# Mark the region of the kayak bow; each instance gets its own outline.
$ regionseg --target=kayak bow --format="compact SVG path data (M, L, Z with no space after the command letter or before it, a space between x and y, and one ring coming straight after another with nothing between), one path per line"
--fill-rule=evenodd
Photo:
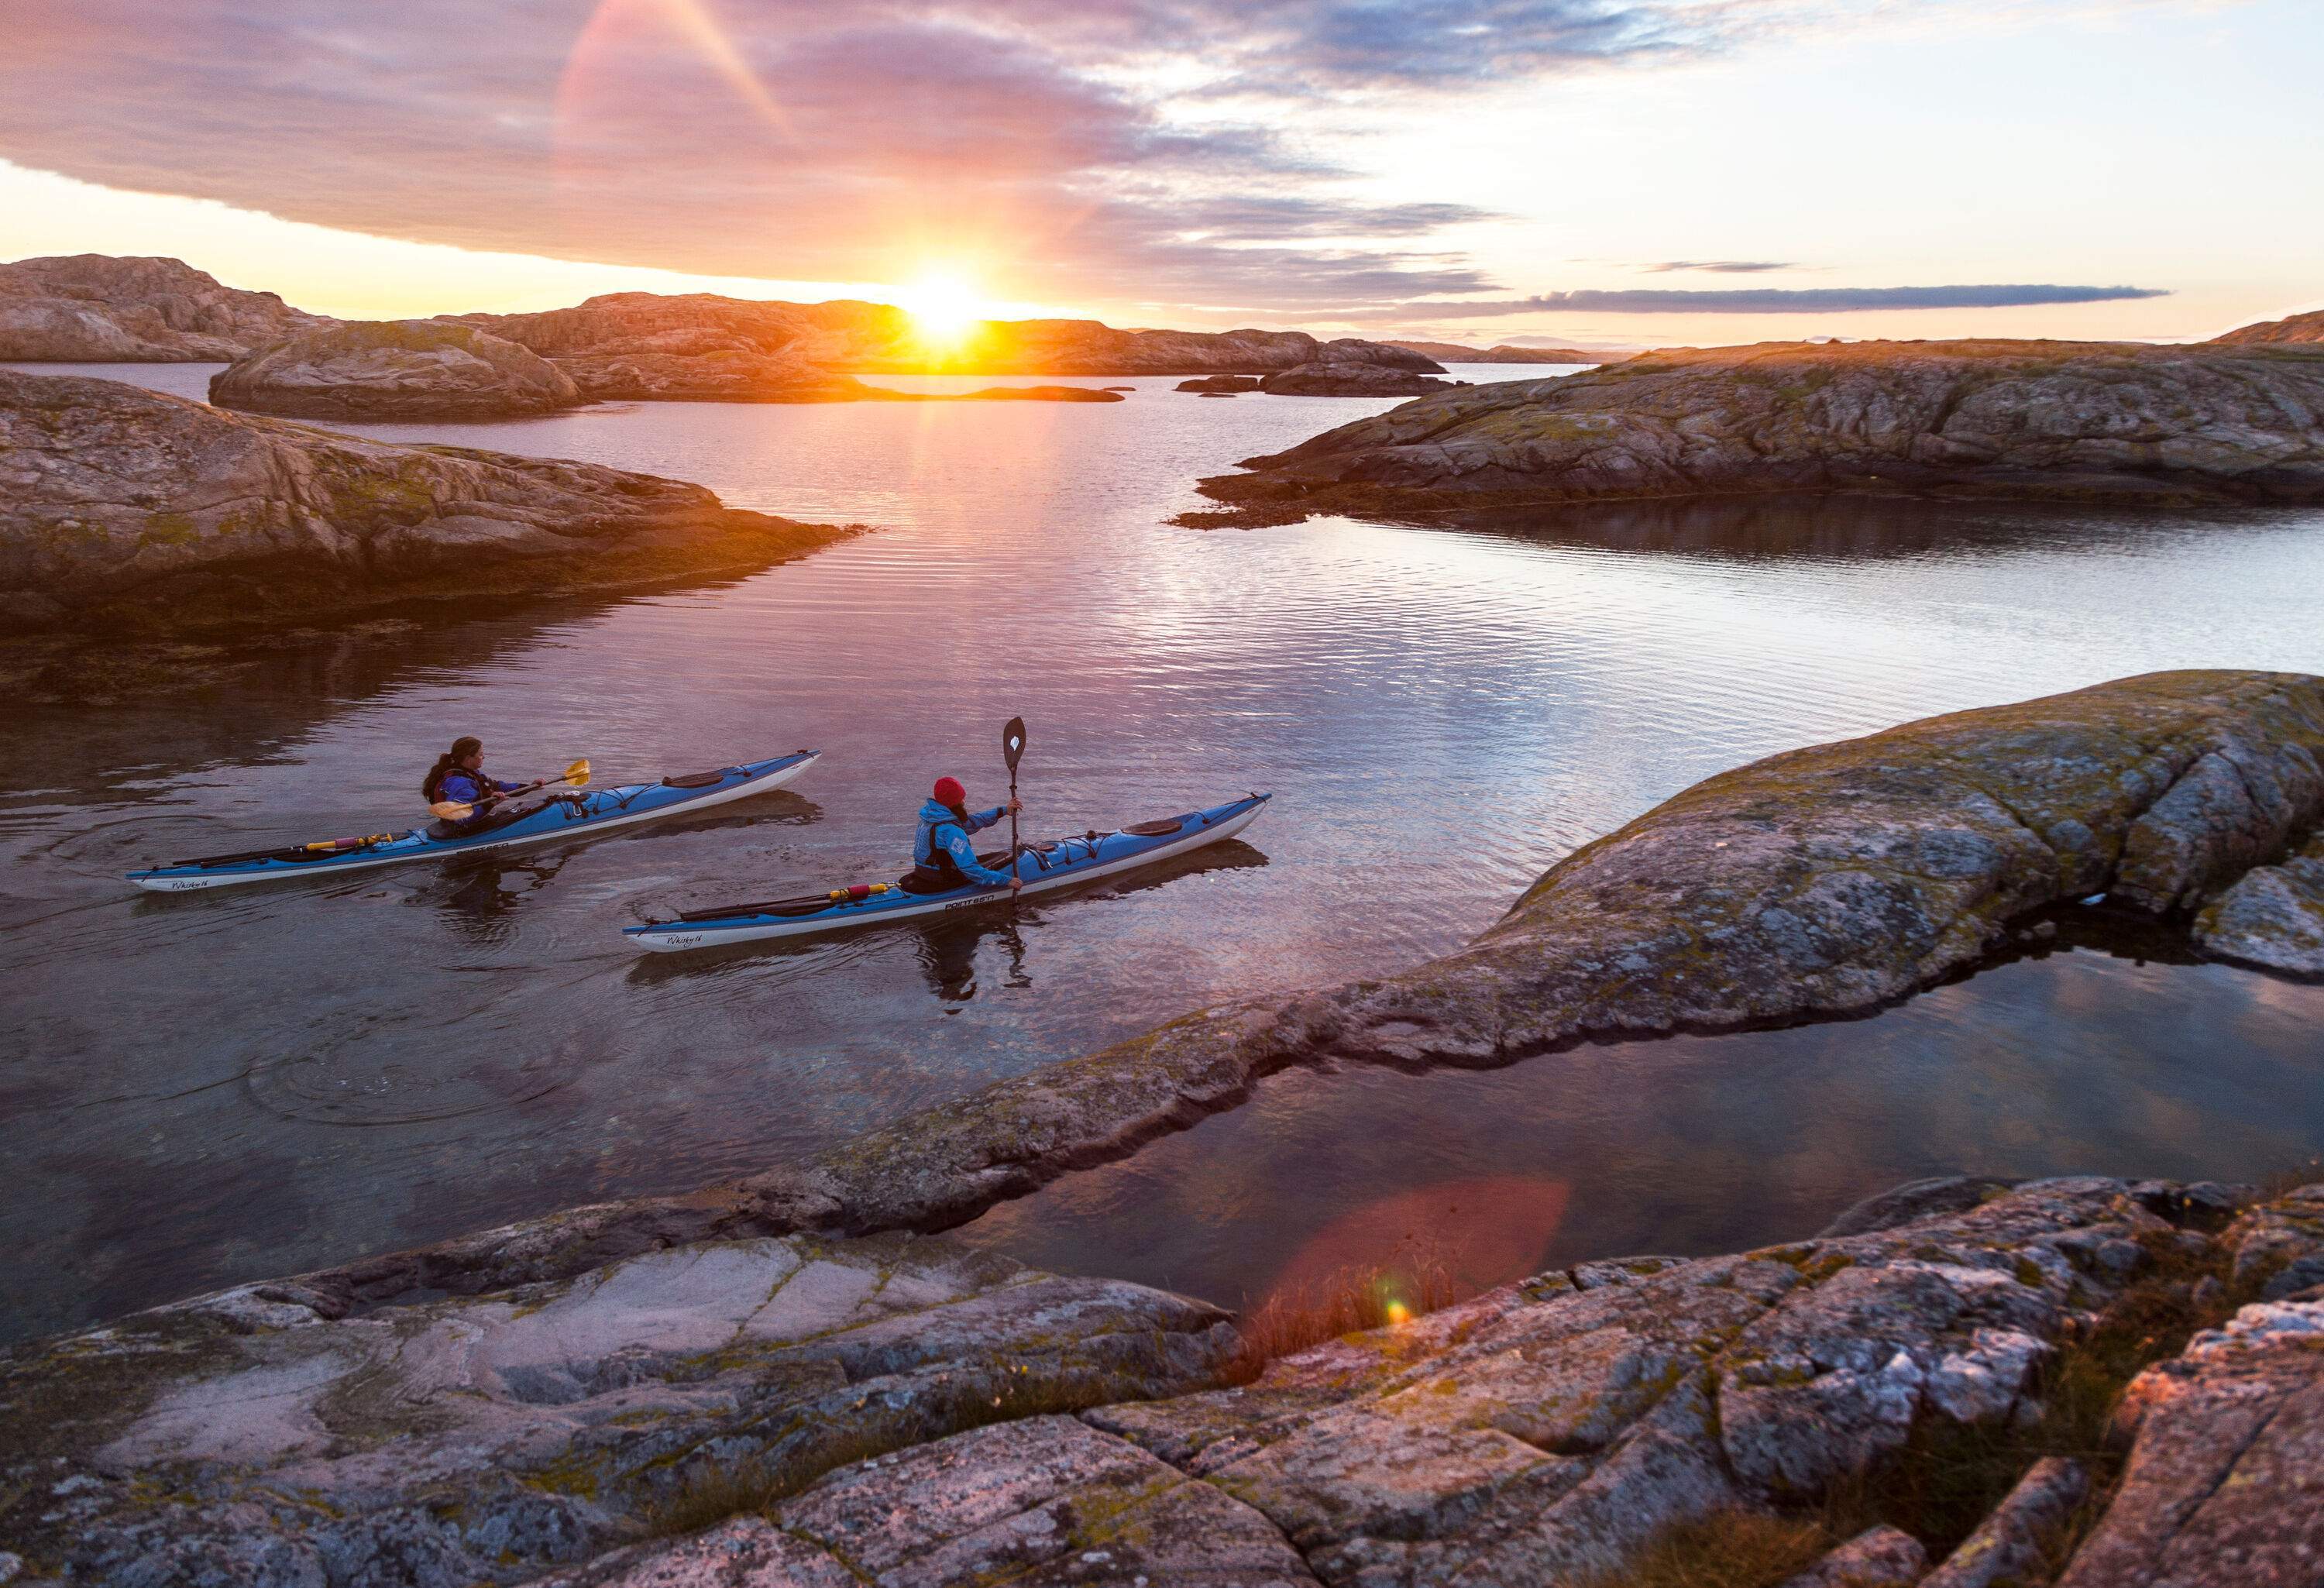
M1012 895L1006 886L969 885L933 893L910 893L896 883L863 884L795 898L687 911L671 919L622 928L635 946L657 952L674 952L770 938L801 937L969 909L1008 901ZM1023 896L1058 890L1164 862L1232 836L1250 824L1272 795L1257 793L1222 805L1107 833L1092 832L1055 841L1025 844L1017 864ZM982 858L986 865L1006 870L1006 853Z
M553 796L539 806L518 808L504 817L462 834L439 824L406 831L184 861L126 874L140 888L161 892L181 892L293 877L335 874L406 862L446 857L580 836L758 795L782 786L806 771L821 752L804 750L790 755L733 765L716 771Z

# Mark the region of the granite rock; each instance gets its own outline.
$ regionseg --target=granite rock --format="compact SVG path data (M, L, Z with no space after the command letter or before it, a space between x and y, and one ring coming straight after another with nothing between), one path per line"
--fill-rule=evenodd
M2203 909L2192 926L2196 943L2214 957L2300 976L2324 978L2324 836L2282 863L2253 868Z
M1262 378L1259 389L1270 394L1321 396L1415 396L1452 389L1463 383L1435 379L1409 370L1370 362L1351 362L1335 359L1305 363Z
M801 554L851 532L725 508L704 487L587 464L451 448L397 446L244 415L113 382L0 372L0 597L18 627L154 631L291 620L423 596L561 594L755 570Z
M0 361L190 362L238 359L258 346L333 322L288 307L274 293L233 290L176 259L84 255L28 259L0 265Z
M566 373L529 350L469 326L437 321L343 322L301 333L261 348L210 379L209 400L221 407L281 415L343 420L485 420L532 416L576 407L585 400Z
M1911 1588L1927 1573L1926 1552L1916 1538L1893 1527L1883 1525L1871 1528L1827 1553L1813 1567L1787 1580L1781 1588Z
M2106 1513L2059 1578L2059 1588L2312 1588L2324 1573L2324 1292L2244 1306L2222 1329L2198 1335L2180 1356L2142 1372L2126 1391L2117 1422L2135 1436L2126 1473ZM2311 1196L2324 1200L2324 1187L2310 1187Z
M1329 431L1282 453L1244 460L1245 474L1206 478L1200 488L1231 511L1186 515L1187 523L1286 522L1320 512L1407 519L1491 507L1518 509L1609 499L1824 491L2170 503L2324 500L2324 355L2300 347L1978 342L1788 344L1652 353L1580 374L1445 392Z
M1205 1305L1120 1283L1055 1278L940 1242L889 1237L856 1243L768 1241L669 1249L559 1284L362 1314L233 1292L132 1316L112 1326L0 1353L0 1397L11 1412L0 1439L0 1531L33 1559L107 1583L219 1581L420 1588L525 1581L635 1543L669 1510L721 1482L771 1493L881 1449L920 1445L982 1422L1213 1383L1234 1338L1223 1315ZM1179 1508L1181 1533L1214 1531L1221 1519ZM1148 1477L1168 1471L1125 1445L1120 1454Z
M2246 326L2212 339L2214 345L2244 346L2324 344L2324 309Z

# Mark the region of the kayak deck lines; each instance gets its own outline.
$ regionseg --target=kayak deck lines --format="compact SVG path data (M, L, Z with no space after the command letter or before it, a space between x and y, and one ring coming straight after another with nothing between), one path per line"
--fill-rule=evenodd
M127 873L127 879L146 891L175 893L288 878L333 874L413 861L453 856L580 836L772 791L804 772L822 752L805 749L788 755L736 763L713 771L669 776L653 782L617 785L550 796L538 805L517 805L496 819L468 832L447 832L440 823L391 834L288 845L180 861Z
M684 911L669 919L622 928L636 946L656 952L673 952L771 938L808 936L1004 903L1013 896L1006 886L970 885L936 892L913 892L898 883L858 884L821 893ZM1024 882L1019 896L1034 895L1155 864L1233 836L1250 824L1273 796L1256 792L1222 805L1107 832L1092 831L1059 839L1024 844L1017 869ZM1007 869L1009 854L1004 851L980 859L992 869Z

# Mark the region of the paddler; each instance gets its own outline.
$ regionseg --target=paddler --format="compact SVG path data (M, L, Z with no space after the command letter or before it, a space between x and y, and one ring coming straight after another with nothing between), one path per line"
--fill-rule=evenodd
M958 780L948 775L936 780L930 799L921 807L913 852L914 866L912 880L923 891L938 891L972 884L989 886L1006 885L1014 892L1022 887L1022 879L1015 874L993 871L979 863L969 836L994 825L1020 807L1015 800L986 811L971 812L965 808L966 790Z
M503 798L541 785L493 780L483 771L483 747L479 738L463 735L455 740L447 752L439 756L423 781L423 800L431 807L443 801L472 806L472 814L456 826L473 823Z

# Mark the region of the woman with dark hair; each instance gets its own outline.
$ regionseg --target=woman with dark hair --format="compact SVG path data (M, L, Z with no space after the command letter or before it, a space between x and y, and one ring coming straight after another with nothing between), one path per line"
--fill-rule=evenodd
M472 823L502 798L540 785L496 780L484 774L481 740L465 735L456 739L447 752L438 758L423 782L423 799L430 807L441 802L455 802L476 808L466 821Z

